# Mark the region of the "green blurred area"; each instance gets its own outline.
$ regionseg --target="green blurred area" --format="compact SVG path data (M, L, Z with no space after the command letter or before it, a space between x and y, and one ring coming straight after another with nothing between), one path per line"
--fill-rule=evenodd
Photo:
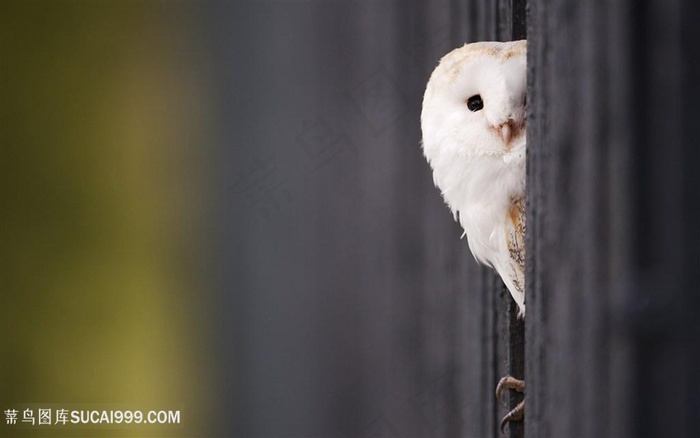
M167 2L3 2L0 8L0 37L2 88L0 172L0 409L18 408L23 404L117 403L137 409L144 407L181 411L187 434L206 422L206 367L207 335L200 322L198 295L205 286L199 275L203 198L204 81L199 75L192 4ZM143 436L143 431L122 429L109 432L121 436ZM95 436L100 429L71 430L70 435ZM37 428L22 430L23 434L44 436L48 433Z

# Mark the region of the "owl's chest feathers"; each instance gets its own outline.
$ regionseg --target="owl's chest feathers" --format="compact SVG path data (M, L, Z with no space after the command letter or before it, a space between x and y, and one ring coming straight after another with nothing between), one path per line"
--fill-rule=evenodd
M525 191L525 145L516 150L506 154L487 154L455 157L442 163L442 169L436 168L436 173L442 174L441 181L437 181L450 208L457 215L466 235L472 253L482 263L493 265L497 254L502 254L505 244L505 228L508 215L514 200L524 197Z

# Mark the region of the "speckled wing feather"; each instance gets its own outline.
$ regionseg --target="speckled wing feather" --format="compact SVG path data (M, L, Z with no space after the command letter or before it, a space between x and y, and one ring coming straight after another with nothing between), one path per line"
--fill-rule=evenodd
M526 227L525 198L521 197L513 200L508 211L508 217L506 221L506 240L509 253L513 284L519 293L524 294L525 262L525 235Z

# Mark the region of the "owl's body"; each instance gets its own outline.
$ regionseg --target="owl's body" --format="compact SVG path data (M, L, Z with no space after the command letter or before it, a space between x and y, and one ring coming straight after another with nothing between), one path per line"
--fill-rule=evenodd
M489 42L468 44L449 53L442 59L429 80L424 98L421 117L424 153L433 170L434 181L452 212L463 228L473 255L479 262L493 267L501 277L519 307L521 317L525 312L524 298L525 168L526 142L525 131L526 41L505 43Z

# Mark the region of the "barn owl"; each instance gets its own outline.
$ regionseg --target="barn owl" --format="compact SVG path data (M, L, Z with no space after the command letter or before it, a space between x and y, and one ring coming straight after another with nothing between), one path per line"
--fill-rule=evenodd
M503 280L519 309L519 317L525 317L524 286L524 263L526 147L526 40L511 42L483 42L468 44L445 55L430 77L424 96L421 117L423 152L433 171L433 178L452 214L462 227L472 253L478 262L493 267ZM506 375L497 386L497 398L505 388L524 391L524 382ZM522 419L525 407L522 402L502 420L501 429L507 421Z

